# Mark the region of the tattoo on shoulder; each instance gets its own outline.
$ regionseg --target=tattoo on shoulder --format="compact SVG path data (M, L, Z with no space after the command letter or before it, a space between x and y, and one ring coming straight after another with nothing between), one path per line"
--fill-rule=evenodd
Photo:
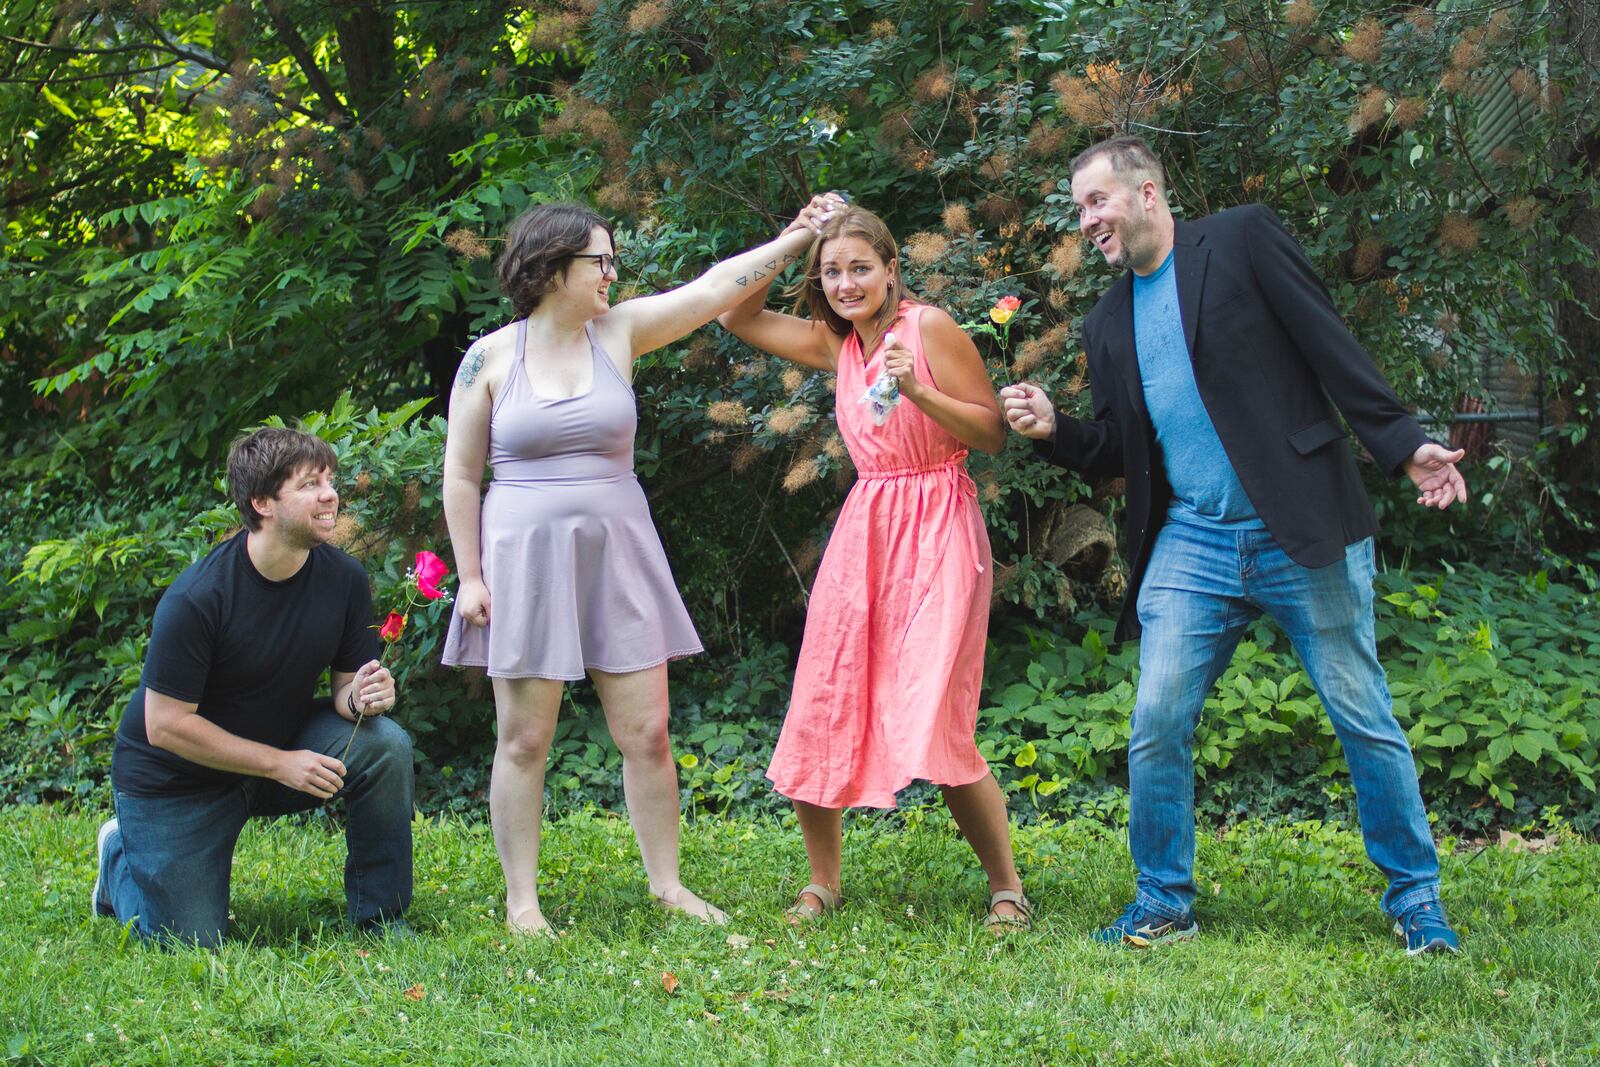
M477 378L482 368L486 353L486 346L480 338L471 345L464 356L460 365L456 379L456 387L465 388L471 385Z

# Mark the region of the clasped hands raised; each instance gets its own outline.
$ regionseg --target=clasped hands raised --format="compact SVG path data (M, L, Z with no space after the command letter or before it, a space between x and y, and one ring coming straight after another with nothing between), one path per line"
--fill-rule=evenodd
M784 234L800 229L809 229L814 234L820 234L823 227L835 210L844 207L848 201L842 194L833 191L813 196L783 231Z

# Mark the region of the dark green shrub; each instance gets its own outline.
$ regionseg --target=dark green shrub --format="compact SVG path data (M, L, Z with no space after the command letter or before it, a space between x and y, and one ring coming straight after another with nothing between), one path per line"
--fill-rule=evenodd
M1426 801L1448 826L1477 829L1493 823L1523 823L1553 808L1584 830L1600 826L1595 780L1600 771L1600 633L1594 593L1551 581L1545 571L1528 578L1508 577L1463 564L1431 578L1389 570L1377 576L1379 646L1399 718L1415 751ZM1092 793L1126 781L1126 745L1137 677L1136 646L1106 651L1111 619L1098 611L1080 614L1076 625L1061 634L1023 625L1001 634L988 666L988 704L980 720L980 735L1008 790L1027 795L1039 809L1101 803ZM1251 628L1206 705L1194 745L1200 809L1225 822L1258 815L1354 815L1346 768L1332 728L1280 631L1262 621Z

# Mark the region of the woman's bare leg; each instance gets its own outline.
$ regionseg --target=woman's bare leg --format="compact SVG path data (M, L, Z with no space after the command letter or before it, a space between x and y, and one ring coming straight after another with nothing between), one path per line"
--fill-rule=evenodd
M636 672L615 675L592 669L590 673L599 694L610 732L623 758L623 785L630 821L636 834L651 893L668 908L714 922L726 922L726 915L684 887L679 872L679 837L680 807L677 768L672 755L668 732L668 688L666 664Z
M831 890L837 898L841 893L842 837L842 809L821 807L795 800L794 806L801 828L811 870L811 882ZM797 903L820 915L825 909L826 903L814 894L802 893Z
M963 834L975 852L987 876L991 893L1002 890L1021 891L1021 883L1014 864L1005 798L991 773L976 782L961 786L942 786L941 790L947 805ZM1008 902L999 904L995 908L997 915L1023 918L1020 908Z
M541 912L537 883L545 770L560 706L563 682L543 679L494 679L493 683L498 731L489 794L490 811L494 838L506 882L506 922L512 929L529 932L551 931Z

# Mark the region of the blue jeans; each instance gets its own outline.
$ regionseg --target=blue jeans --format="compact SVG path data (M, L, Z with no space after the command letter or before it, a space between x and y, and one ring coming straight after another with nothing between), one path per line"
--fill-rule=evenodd
M160 797L135 796L116 790L117 831L109 835L103 852L102 899L95 901L97 910L113 914L143 937L215 947L226 934L233 850L247 819L310 810L325 801L268 779L255 777L202 792ZM359 729L346 759L345 785L335 797L347 799L345 886L349 921L362 928L400 917L412 896L413 759L410 738L398 724L382 716L367 719ZM352 724L324 706L315 710L289 748L311 750L338 757L350 736Z
M1169 520L1161 529L1136 602L1142 633L1139 680L1129 750L1131 852L1137 871L1137 901L1164 917L1180 918L1193 904L1194 822L1193 737L1207 695L1227 667L1246 626L1264 612L1284 629L1330 718L1350 767L1367 854L1390 881L1382 905L1390 916L1439 895L1439 864L1420 795L1416 770L1406 737L1393 716L1387 683L1377 657L1373 608L1373 546L1370 538L1348 547L1344 562L1311 570L1292 561L1265 530L1220 531Z

